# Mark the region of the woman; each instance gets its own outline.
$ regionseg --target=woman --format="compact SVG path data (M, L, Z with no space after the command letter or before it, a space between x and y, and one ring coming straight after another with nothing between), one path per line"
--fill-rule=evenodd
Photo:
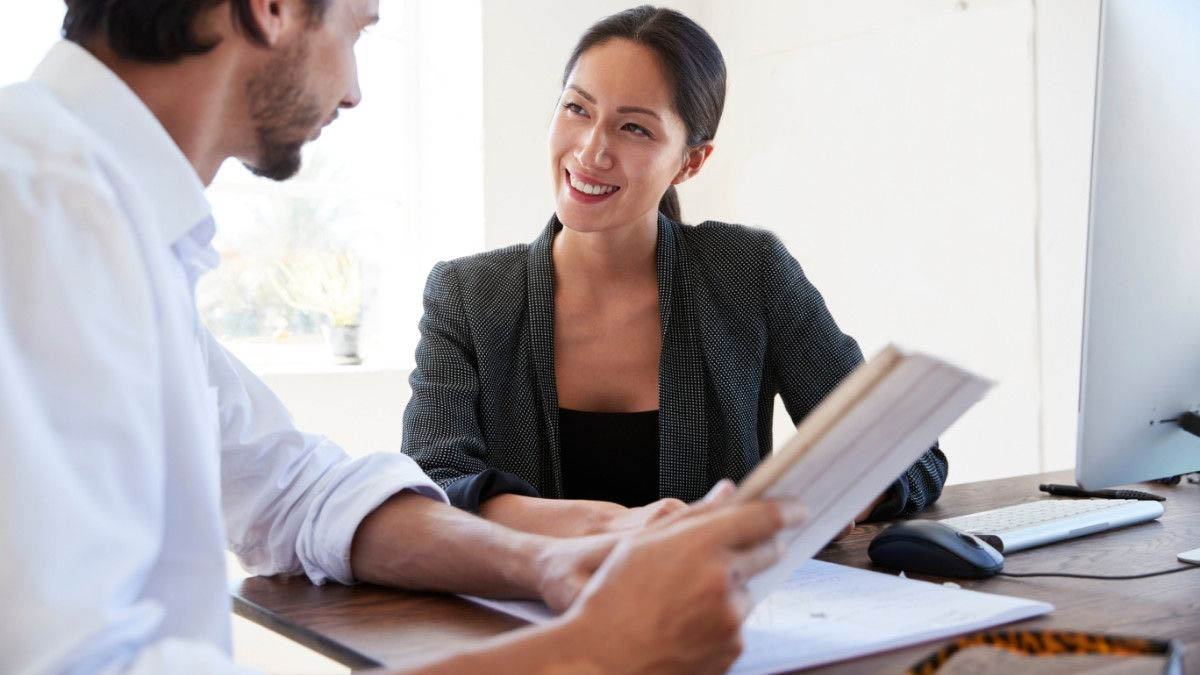
M742 479L771 449L773 400L779 392L793 421L799 422L863 358L856 342L838 329L819 294L777 238L765 231L713 222L683 226L674 186L698 174L710 155L725 96L725 67L720 51L705 30L675 11L643 6L607 17L584 34L565 67L561 99L550 128L550 158L557 213L531 245L515 246L435 265L427 284L410 402L404 417L403 449L449 492L452 502L518 529L566 536L635 527L700 497L720 478ZM945 480L947 461L936 445L871 506L878 517L921 510L936 499Z

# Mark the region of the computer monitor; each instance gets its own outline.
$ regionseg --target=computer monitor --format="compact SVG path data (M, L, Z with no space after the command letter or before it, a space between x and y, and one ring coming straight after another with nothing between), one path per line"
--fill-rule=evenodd
M1096 88L1076 473L1077 482L1087 490L1200 471L1200 437L1182 429L1177 421L1184 412L1200 412L1200 0L1105 0L1102 5Z

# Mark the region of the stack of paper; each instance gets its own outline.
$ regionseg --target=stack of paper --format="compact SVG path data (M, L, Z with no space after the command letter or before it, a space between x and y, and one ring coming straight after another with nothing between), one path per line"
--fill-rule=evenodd
M1053 606L1043 602L977 592L812 560L756 606L742 629L744 652L729 672L741 675L765 674L815 666L974 631L1050 612ZM540 602L493 601L469 597L473 601L536 624L553 619L553 614Z

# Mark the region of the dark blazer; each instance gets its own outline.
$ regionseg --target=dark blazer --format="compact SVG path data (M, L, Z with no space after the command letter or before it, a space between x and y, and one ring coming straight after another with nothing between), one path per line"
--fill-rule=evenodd
M780 394L793 421L799 423L863 358L856 341L839 330L820 295L776 236L764 230L713 222L687 227L660 216L656 260L662 340L659 377L659 496L695 501L723 476L739 482L772 448L772 418L775 394ZM404 415L402 446L436 482L449 489L482 473L516 475L546 497L563 497L554 360L554 300L551 240L562 225L554 217L531 245L516 245L435 265L427 281L410 401ZM947 476L947 461L936 445L899 478L876 516L921 510L937 499Z

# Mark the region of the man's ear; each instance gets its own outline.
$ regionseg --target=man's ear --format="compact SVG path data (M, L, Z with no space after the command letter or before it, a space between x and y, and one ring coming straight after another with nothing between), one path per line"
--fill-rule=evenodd
M306 20L305 10L297 0L248 0L247 5L250 19L257 28L267 46L275 46L290 32L302 26Z
M672 181L672 185L678 185L688 180L692 177L696 175L715 149L711 141L687 148L684 158L684 163L679 172Z

